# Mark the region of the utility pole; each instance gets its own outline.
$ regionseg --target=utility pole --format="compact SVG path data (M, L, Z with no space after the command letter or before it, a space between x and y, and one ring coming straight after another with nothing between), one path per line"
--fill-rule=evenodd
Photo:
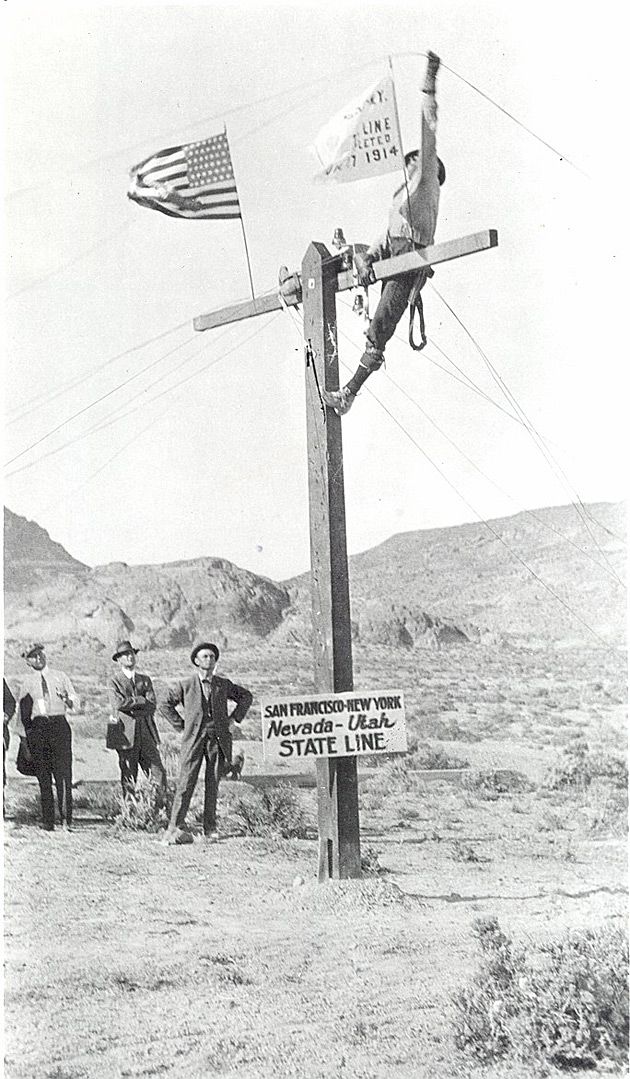
M333 257L322 243L312 242L304 256L300 274L288 274L281 284L278 296L259 297L193 319L195 329L204 330L303 303L306 368L307 438L311 559L311 589L315 688L317 693L339 693L353 689L353 675L342 446L340 417L323 406L319 391L339 388L337 344L336 293L357 285L341 254ZM319 851L319 880L360 877L361 869L356 756L317 759ZM498 242L496 230L489 230L373 264L376 279L385 280L403 273L494 247Z
M311 593L315 691L319 693L348 691L353 689L352 649L346 530L341 418L321 404L320 390L339 388L336 311L337 276L339 263L321 243L311 243L302 262L302 287L304 307L304 331L307 358L306 373L307 430L311 564ZM361 877L357 766L356 757L317 759L319 854L319 879Z

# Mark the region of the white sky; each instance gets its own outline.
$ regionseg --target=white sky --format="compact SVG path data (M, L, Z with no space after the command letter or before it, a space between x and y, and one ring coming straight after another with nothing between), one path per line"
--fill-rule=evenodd
M386 71L384 56L392 53L405 145L414 146L420 83L427 48L580 168L563 161L448 70L441 70L439 150L448 171L436 241L497 227L499 248L439 267L433 283L475 337L559 462L572 486L551 469L524 429L437 367L451 365L433 346L416 355L400 340L388 346L386 367L367 384L453 484L447 483L372 397L364 392L343 424L349 551L363 550L399 531L453 524L571 500L616 500L625 496L627 331L618 262L622 249L615 201L622 183L620 87L624 66L621 4L441 3L291 4L3 6L6 290L6 405L9 418L31 411L6 429L5 460L21 454L6 471L40 461L6 480L5 504L47 528L74 556L88 562L156 562L211 554L279 579L307 569L309 559L303 356L299 325L285 313L194 336L192 317L248 296L240 222L185 222L140 208L126 198L127 168L158 149L218 133L226 120L257 291L273 289L281 263L297 270L311 239L329 244L337 225L349 240L369 242L384 225L395 175L348 185L316 186L308 143L332 114ZM428 336L483 390L507 406L477 350L434 293L424 291ZM338 301L341 361L354 371L365 325L349 312L347 292ZM119 359L51 400L51 394L118 354L182 323L174 334ZM132 416L38 461L106 416L134 408ZM95 406L88 405L155 360L155 366ZM157 393L205 367L179 388L151 403ZM61 429L24 454L20 453L60 424Z

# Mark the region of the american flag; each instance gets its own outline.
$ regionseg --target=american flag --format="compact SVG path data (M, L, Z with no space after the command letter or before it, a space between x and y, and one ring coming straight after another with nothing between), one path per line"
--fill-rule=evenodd
M131 169L128 197L140 205L157 210L169 216L181 218L214 219L240 218L241 214L227 136L223 133L201 141L160 151Z

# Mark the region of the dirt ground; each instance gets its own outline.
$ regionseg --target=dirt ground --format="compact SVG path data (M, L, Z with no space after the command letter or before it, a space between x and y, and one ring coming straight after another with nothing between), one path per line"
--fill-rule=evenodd
M362 848L366 870L362 880L317 884L317 835L301 840L237 835L235 807L247 784L224 783L220 791L220 841L174 848L162 847L158 834L120 830L83 804L74 832L42 833L23 805L29 799L36 805L36 789L9 775L5 837L5 1022L7 1079L113 1079L140 1076L330 1079L530 1077L531 1070L503 1064L480 1072L454 1045L452 995L471 978L479 958L472 927L475 918L496 914L502 929L519 941L542 941L577 927L625 924L627 905L625 816L619 791L596 785L580 793L549 790L542 779L568 739L580 733L617 749L624 743L623 665L618 665L614 688L594 659L591 665L575 660L573 682L561 685L556 671L544 682L519 659L519 681L505 668L501 685L487 681L473 693L461 684L461 666L443 667L443 684L411 701L411 730L431 734L433 747L466 758L472 769L515 768L531 782L508 776L504 790L426 778L391 762L360 785ZM108 778L91 752L88 724L74 744L84 777ZM315 792L300 792L306 814L315 819ZM262 768L253 742L245 744L252 773Z
M178 848L163 848L157 835L116 833L106 825L81 820L72 834L47 834L26 825L10 827L6 834L6 1074L9 1079L147 1076L346 1077L468 1076L473 1069L453 1048L449 998L474 970L477 955L470 923L482 914L497 914L502 928L519 939L546 939L569 927L624 921L627 903L624 839L585 841L559 831L531 835L534 796L522 795L521 813L501 802L482 803L466 817L466 797L450 784L418 785L415 826L363 832L363 848L382 871L363 880L316 884L317 841L230 838Z

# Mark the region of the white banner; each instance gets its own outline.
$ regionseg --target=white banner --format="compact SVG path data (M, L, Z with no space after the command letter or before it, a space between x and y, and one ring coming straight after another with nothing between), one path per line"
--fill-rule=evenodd
M353 756L405 752L407 748L404 702L402 691L379 691L374 692L354 691L345 693L284 698L266 698L261 701L263 754L266 761L273 762L341 756Z
M403 169L404 158L396 114L395 93L393 77L387 76L352 101L325 125L318 134L312 147L324 169L313 178L317 181L351 182Z

